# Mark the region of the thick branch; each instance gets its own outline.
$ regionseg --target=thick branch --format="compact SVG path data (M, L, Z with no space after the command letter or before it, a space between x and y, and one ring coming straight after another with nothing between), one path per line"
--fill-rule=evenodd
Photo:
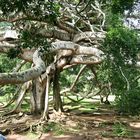
M99 60L97 57L91 56L76 56L72 58L70 62L71 66L73 64L99 64L103 61L99 58Z
M48 30L43 29L38 32L40 33L36 33L44 37L51 38L55 38L61 40L70 41L71 39L71 34L68 33L62 30L54 29L46 29Z
M104 53L100 50L98 48L94 48L94 46L92 47L88 47L79 45L75 43L68 41L60 41L52 43L52 46L51 51L54 52L52 51L57 52L59 50L69 50L73 51L73 54L76 55L90 55L98 57L102 57L102 56Z
M35 51L35 49L22 49L22 53L20 53L18 57L24 60L29 62L33 62L33 55ZM15 44L11 44L5 41L1 42L0 43L0 53L8 53L10 49L14 49L15 47L15 50L17 46L16 42Z
M75 35L73 39L74 42L77 43L83 40L88 41L103 41L103 40L105 37L105 33L103 32L94 32L88 31L86 32L82 32Z
M56 53L60 50L70 50L73 52L71 53L68 51L70 57L72 57L71 61L68 63L73 64L97 64L101 62L102 61L102 57L103 53L102 51L96 48L81 46L72 42L64 41L59 41L57 42L52 43L52 47L50 49L50 53L54 52ZM45 64L41 58L43 52L41 53L38 48L33 55L33 61L35 65L36 66L32 68L23 72L15 73L1 73L0 76L0 84L13 84L26 82L35 78L36 78L42 74L46 69ZM65 55L63 53L63 57L67 56L67 52ZM13 47L13 44L9 44L12 45L9 47ZM28 56L26 51L26 56ZM81 56L76 56L79 55ZM21 55L23 55L22 53Z
M41 75L41 74L45 72L46 69L44 61L41 58L41 56L42 54L39 49L37 50L36 50L33 56L33 61L35 65L36 66L32 68L23 72L15 73L1 73L0 76L0 84L13 84L26 82L34 78L36 78Z

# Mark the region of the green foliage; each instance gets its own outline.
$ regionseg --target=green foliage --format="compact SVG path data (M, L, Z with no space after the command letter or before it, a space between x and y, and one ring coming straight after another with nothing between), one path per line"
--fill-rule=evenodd
M0 73L12 72L10 71L15 67L18 62L18 59L11 59L6 56L7 55L1 54L0 57ZM5 101L9 101L16 89L16 86L12 85L13 86L9 85L4 85L6 86L0 87L1 94L0 92L0 97L6 95L3 99L2 97L3 100L3 103L5 103Z
M94 85L95 83L93 81L94 77L90 70L91 69L86 68L80 76L74 87L73 92L78 93L81 95L83 95L83 96L90 92L92 92L93 83ZM61 81L60 80L61 87L65 89L66 88L70 88L70 87L73 83L74 82L76 77L78 74L78 73L82 66L80 65L78 66L73 67L70 69L68 69L62 72L61 75L60 79Z
M1 5L0 6L0 10L2 11L4 16L8 16L16 13L22 12L26 15L30 16L31 18L38 17L39 20L44 19L49 21L53 23L56 21L56 17L57 17L59 13L59 9L60 7L58 3L59 2L48 0L21 0L23 1L19 0L5 0L7 1L3 0L0 0Z
M43 132L46 132L44 133L52 131L55 135L60 135L65 134L63 133L67 130L62 127L64 126L61 126L61 125L54 122L51 122L46 125L48 126L43 128Z
M7 22L0 22L0 27L4 27L2 28L9 26L13 25L12 24Z
M66 86L70 87L73 82L75 78L75 77L80 69L82 67L79 66L75 66L77 67L74 67L70 69L65 70L62 72L61 73L61 78L60 76L61 80L60 78L61 82L61 86L63 87L67 87Z
M1 54L0 57L0 73L9 72L15 67L17 62L18 62L18 59L11 59L7 57L5 56L7 55Z
M16 86L14 85L10 86L12 85L6 85L2 87L1 86L1 90L2 90L4 94L2 95L9 95L7 96L11 98L16 89Z
M117 123L115 123L113 127L113 133L115 136L122 137L126 136L127 137L133 135L133 133L132 132L128 130L126 126L119 122Z
M109 57L113 59L114 63L119 64L123 63L123 64L131 60L134 62L136 59L137 54L139 50L138 45L138 38L137 33L127 28L121 27L118 28L111 28L109 32L107 34L105 41L103 45L103 50L107 53L107 57Z
M12 48L8 51L7 56L11 59L15 58L21 53L21 49L19 48Z
M37 48L41 46L43 46L43 47L46 51L50 46L48 43L47 39L42 37L43 36L41 36L37 34L36 33L37 29L35 27L31 27L33 28L29 31L30 30L25 30L21 31L21 35L20 39L21 37L21 42L22 42L20 46L22 48L33 48L31 47Z
M117 13L123 13L125 9L126 10L131 9L134 4L134 2L137 0L126 0L128 1L124 0L112 0L111 7L112 12L116 14Z
M102 48L106 55L105 61L101 64L99 69L98 72L99 80L101 80L103 84L110 82L111 84L112 92L116 95L117 99L117 106L119 111L125 113L133 114L134 115L139 113L139 111L140 105L138 101L140 97L138 93L140 87L139 83L134 79L140 74L138 68L137 70L135 66L137 59L137 55L139 51L138 42L138 37L137 33L127 28L121 27L117 27L115 28L111 28L107 34L105 41L103 44Z
M125 75L130 74L127 76L131 77L131 80L137 75L133 76L130 73L132 70L136 75L138 71L133 67L134 66L137 59L137 54L139 50L138 45L138 38L137 34L133 31L127 28L121 27L117 27L119 28L111 28L109 32L108 32L102 47L102 49L105 53L106 54L105 59L106 60L102 63L98 72L101 79L107 82L109 80L114 81L115 86L116 84L121 82L121 90L123 86L123 83L126 83L124 78L122 78L122 72L121 72L123 69L123 73L127 74ZM131 61L133 65L132 66L128 63ZM117 87L120 85L118 84L116 87ZM103 79L102 77L103 75Z
M136 87L133 89L126 93L122 93L121 96L117 96L116 101L117 106L119 110L119 112L124 113L130 114L133 115L139 115L140 111L140 101L139 103L140 99L140 94L139 96L140 87L137 87L136 89Z
M112 12L108 11L106 15L106 21L105 25L106 23L106 28L108 31L113 28L118 28L123 26L123 19L122 21L123 18L121 14L112 14Z

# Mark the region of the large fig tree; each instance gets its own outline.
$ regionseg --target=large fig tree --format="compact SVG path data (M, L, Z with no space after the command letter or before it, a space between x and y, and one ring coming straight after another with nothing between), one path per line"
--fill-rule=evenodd
M131 8L135 1L133 0L129 0L124 2L120 0L57 0L22 0L24 1L16 0L0 0L0 22L6 24L8 29L5 33L1 35L0 48L0 53L7 53L9 58L14 58L16 57L32 64L30 69L23 71L15 71L12 73L0 73L0 85L11 84L19 84L24 83L21 89L20 95L17 101L17 106L15 109L20 105L25 93L30 89L31 97L32 113L42 113L44 109L43 117L45 117L48 110L48 94L51 81L53 84L53 96L55 110L63 110L60 94L59 79L60 72L65 69L80 64L84 64L90 67L90 68L96 65L99 65L98 73L104 64L109 68L121 73L122 80L127 83L127 88L129 88L126 76L124 75L123 66L127 65L137 65L137 55L138 51L137 46L137 35L131 33L127 34L130 30L123 26L123 16L124 10L127 10ZM113 83L109 76L107 80L113 88ZM109 74L113 77L112 71ZM126 34L122 39L122 35ZM134 41L130 41L131 38ZM100 88L102 90L101 85Z

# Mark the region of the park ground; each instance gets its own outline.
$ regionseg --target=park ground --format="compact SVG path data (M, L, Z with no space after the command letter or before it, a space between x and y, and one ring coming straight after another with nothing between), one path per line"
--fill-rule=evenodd
M40 116L33 116L29 113L25 113L19 112L21 113L0 117L0 131L6 136L7 140L140 140L140 116L133 116L121 114L117 112L112 104L110 105L99 104L99 102L92 102L82 101L79 103L74 103L68 104L64 106L65 112L63 113L59 112L55 112L50 109L50 118L47 123L40 120Z

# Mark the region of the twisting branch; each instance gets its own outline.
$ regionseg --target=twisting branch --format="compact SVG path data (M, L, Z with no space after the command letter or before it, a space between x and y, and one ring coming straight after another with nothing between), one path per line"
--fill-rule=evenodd
M40 29L38 33L35 33L43 37L51 38L55 38L61 40L70 41L71 40L71 36L73 36L65 31L57 29L46 29L48 30L44 29L41 29L41 31Z
M71 60L70 64L89 64L94 63L99 64L104 59L103 52L97 48L82 46L78 44L68 41L59 41L51 43L51 46L48 51L51 53L57 54L59 50L70 50L68 57L69 56L73 56ZM46 66L43 60L42 61L42 56L48 55L48 52L46 51L42 51L42 48L38 48L34 53L32 51L34 50L31 50L32 54L31 52L30 55L33 54L33 62L35 66L32 68L22 72L6 73L0 73L0 83L1 85L6 84L16 84L23 83L38 77L39 76L43 74L46 70ZM64 56L62 53L62 57L63 57L67 56L67 52ZM7 44L9 45L13 47L14 44ZM4 46L6 44L2 45ZM25 50L24 54L26 52ZM1 47L3 48L5 47ZM21 55L23 55L22 53ZM28 53L28 50L27 51Z
M96 10L101 14L102 14L103 18L102 25L101 26L101 30L103 26L104 28L105 21L106 19L105 14L101 9L98 1L96 0L95 2L95 6L92 4L91 3L92 8Z
M122 70L122 69L119 65L119 69L126 82L127 86L127 91L131 90L130 89L130 84L127 78Z
M12 73L0 73L0 84L8 84L6 83L10 84L9 83L13 84L26 82L34 78L36 78L41 75L41 74L45 72L46 68L45 64L41 57L42 55L41 50L40 52L40 48L37 50L36 50L33 56L33 61L35 65L36 66L28 70L22 72L16 73L18 72Z
M77 43L83 40L86 40L87 42L87 40L92 43L97 44L99 47L100 44L96 42L98 41L102 41L102 43L105 37L105 33L103 32L93 32L89 31L85 32L80 31L80 33L76 34L73 39L74 42Z
M76 6L75 8L78 15L80 15L80 17L84 17L80 14L85 11L85 10L89 5L91 1L92 0L88 0L88 1L84 7L83 9L79 10L78 11L78 6L83 2L80 0Z
M71 91L72 91L78 80L80 76L87 66L88 65L84 65L80 70L77 75L73 83L70 88L65 90L61 91L61 94Z
M73 26L75 25L69 25L72 23L61 21L63 20L58 20L57 22L57 26L61 29L66 31L71 34L72 33L73 34L77 33L77 31L75 27Z

